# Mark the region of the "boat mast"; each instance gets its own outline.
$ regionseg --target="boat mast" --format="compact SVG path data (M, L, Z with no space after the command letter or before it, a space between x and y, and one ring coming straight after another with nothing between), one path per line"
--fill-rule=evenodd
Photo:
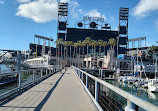
M155 69L155 78L156 80L157 72L157 56L156 58Z

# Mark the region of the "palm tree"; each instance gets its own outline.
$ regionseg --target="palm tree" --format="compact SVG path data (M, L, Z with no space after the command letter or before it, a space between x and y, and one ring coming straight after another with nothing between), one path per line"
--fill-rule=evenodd
M116 44L116 40L114 38L110 38L108 43L110 46L111 51L110 52L111 57L110 58L111 64L110 68L111 67L112 70L113 64L114 52L114 47ZM112 58L112 59L111 60L111 58Z
M92 47L92 53L94 53L94 40L91 40L90 44L88 45Z
M92 40L91 43L93 51L93 63L95 63L95 58L96 60L95 55L96 51L96 47L98 44L98 42L94 40Z
M81 48L82 46L82 60L84 57L84 48L86 44L85 41L82 41ZM83 65L84 61L83 59L82 62L82 68L84 65L84 63Z
M73 44L73 42L71 41L69 41L70 51L70 67L71 65L71 48Z
M66 41L63 42L64 50L64 66L65 64L65 59L66 61L65 54L65 53Z
M80 56L80 52L82 44L81 40L79 41L77 41L77 45L79 48L79 56L78 65L78 69L79 67Z
M62 49L63 39L59 38L59 40L58 38L59 44L61 48L61 62L60 60L62 66Z
M75 56L76 50L75 52L77 45L77 43L73 43L72 47L73 46L74 47L73 58L73 64L74 62Z
M154 58L155 52L157 48L156 46L152 45L150 48L153 53L153 66L154 64Z
M58 58L58 66L59 64L59 40L58 38L55 42L56 46L56 65L57 63L57 56Z
M68 64L68 51L69 41L66 41L66 45L65 43L66 47L66 60L67 62L66 63Z
M89 45L91 41L91 40L88 36L84 41L84 42L87 46L87 59L86 66L88 69L88 53Z
M87 56L88 54L89 45L91 41L91 40L88 36L84 41L84 42L87 46Z
M99 50L99 57L101 57L101 47L103 43L103 40L99 39L101 40L98 40Z
M104 48L104 56L105 54L105 48L106 48L108 44L107 41L104 41L102 45Z

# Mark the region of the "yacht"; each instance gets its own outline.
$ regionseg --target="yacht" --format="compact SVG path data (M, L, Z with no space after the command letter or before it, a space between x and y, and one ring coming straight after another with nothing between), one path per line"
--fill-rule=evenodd
M150 79L148 83L148 90L152 92L158 92L158 78L154 78L156 79Z

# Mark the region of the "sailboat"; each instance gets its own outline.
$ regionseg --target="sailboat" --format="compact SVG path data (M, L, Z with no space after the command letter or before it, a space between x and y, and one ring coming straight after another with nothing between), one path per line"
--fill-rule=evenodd
M158 84L157 71L157 57L156 57L155 70L155 78L154 79L150 79L148 83L148 90L152 92L158 92Z

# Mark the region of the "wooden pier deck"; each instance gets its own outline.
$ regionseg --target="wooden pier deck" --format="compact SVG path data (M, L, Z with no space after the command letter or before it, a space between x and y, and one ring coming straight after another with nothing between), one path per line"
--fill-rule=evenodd
M49 78L43 81L39 84L28 90L5 104L0 106L0 111L41 111L39 110L44 111L92 111L96 110L91 100L84 89L77 77L71 68L67 68L69 69L64 73L64 70L55 74Z

